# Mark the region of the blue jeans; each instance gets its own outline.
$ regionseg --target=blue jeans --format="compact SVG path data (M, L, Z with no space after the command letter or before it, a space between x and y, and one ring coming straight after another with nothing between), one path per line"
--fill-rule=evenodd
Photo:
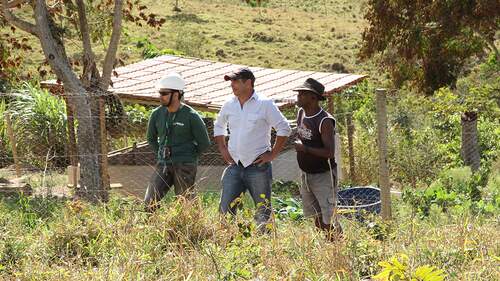
M271 204L272 167L271 163L267 163L260 165L253 164L245 168L242 165L236 164L229 165L224 172L222 179L222 183L223 189L220 204L220 212L224 214L228 212L235 216L239 203L236 199L244 194L246 190L248 190L257 208L254 218L259 225L265 223L269 220L272 211Z

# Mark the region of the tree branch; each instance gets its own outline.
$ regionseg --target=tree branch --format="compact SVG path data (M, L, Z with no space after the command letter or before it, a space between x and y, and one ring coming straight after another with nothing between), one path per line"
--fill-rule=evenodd
M113 69L121 33L121 26L123 14L123 4L122 0L115 0L114 14L113 23L113 28L111 37L107 52L105 58L103 66L102 76L100 80L99 87L106 91L110 84L111 78L111 73Z
M90 86L92 78L99 79L99 74L96 67L95 56L93 52L91 42L89 29L88 22L86 15L85 4L83 0L78 0L76 1L79 19L79 25L82 38L83 48L83 68L82 83L87 86Z
M83 86L71 67L64 48L63 42L58 33L54 31L55 27L51 17L48 12L45 0L35 0L35 4L34 15L39 33L39 38L45 57L48 61L52 69L59 79L63 82L66 93L71 95L78 94L83 94L84 92Z
M38 30L36 26L35 25L15 16L10 10L11 6L14 7L18 4L20 4L24 2L27 2L27 0L22 0L24 1L19 0L9 3L8 0L1 0L1 6L2 10L1 10L4 17L9 23L21 29L22 30L31 34L38 37ZM15 3L15 2L19 2L20 3Z
M494 41L490 40L489 40L485 38L485 40L487 44L495 54L496 58L498 59L500 58L500 54L498 48L496 46Z
M483 41L485 41L489 48L494 52L497 59L500 58L500 54L498 48L496 47L494 38L489 38L482 32L476 27L472 27L472 29L476 35L480 37Z

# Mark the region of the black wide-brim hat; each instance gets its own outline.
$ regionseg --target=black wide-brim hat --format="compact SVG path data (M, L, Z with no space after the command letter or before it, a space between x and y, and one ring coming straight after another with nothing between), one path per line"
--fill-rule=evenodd
M324 95L325 89L324 85L312 78L308 78L302 85L293 89L293 91L309 91L317 95L320 101L321 100L325 100L326 98Z

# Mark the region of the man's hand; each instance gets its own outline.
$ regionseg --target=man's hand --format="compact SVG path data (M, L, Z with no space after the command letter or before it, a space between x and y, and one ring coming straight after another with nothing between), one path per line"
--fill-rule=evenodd
M270 162L274 159L274 157L273 153L268 151L260 155L253 163L254 164L262 164Z
M219 151L220 152L222 157L227 164L235 164L235 162L232 158L230 154L226 145L225 138L226 137L222 135L220 136L215 136L216 144L217 142Z
M300 140L296 140L294 143L295 150L298 152L305 152L305 147L301 141Z
M220 149L221 154L226 163L231 164L235 164L235 162L232 158L227 148L222 148L224 149Z

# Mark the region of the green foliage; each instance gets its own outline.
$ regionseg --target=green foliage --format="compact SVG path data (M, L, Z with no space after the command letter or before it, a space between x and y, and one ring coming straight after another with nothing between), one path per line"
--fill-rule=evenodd
M391 173L397 182L415 187L420 183L425 184L430 184L439 171L444 168L452 168L464 165L461 155L462 136L461 117L466 110L475 110L478 114L477 124L479 149L481 160L481 166L487 174L492 164L498 156L498 143L500 143L500 132L497 124L500 108L498 102L498 91L493 90L498 87L498 66L493 54L488 61L475 67L470 74L457 82L457 90L452 91L448 88L442 88L435 92L434 96L427 98L422 97L413 91L403 88L397 93L397 98L389 96L388 108L389 112L389 154Z
M166 48L164 49L160 49L150 42L151 41L147 38L142 38L138 40L135 47L141 50L141 54L143 59L147 59L152 58L163 55L170 55L183 56L184 54L183 52L171 49Z
M353 263L353 268L355 268L357 275L361 278L362 277L371 276L375 274L377 270L377 261L380 260L382 254L382 250L378 247L377 243L373 243L373 242L370 238L359 235L363 228L361 228L356 231L357 232L353 238L348 241L347 248L347 254L351 256L351 259Z
M287 197L300 195L299 189L300 187L300 183L293 181L285 181L277 180L272 182L272 191L278 196Z
M62 99L51 95L48 91L26 83L19 91L20 93L15 101L9 104L9 108L16 133L17 146L21 157L29 162L33 165L40 167L44 167L47 159L49 159L48 165L58 167L62 167L66 166L66 151L67 133L66 128L67 124L66 109L65 105ZM59 157L53 158L54 155Z
M283 199L276 197L272 197L272 204L275 210L276 216L280 219L290 218L291 220L298 221L304 219L303 208L301 203L298 199L290 198Z
M500 198L498 192L494 191L498 186L498 182L497 175L492 175L489 183L487 183L487 175L483 173L472 173L468 166L463 168L455 168L442 171L436 180L427 189L406 189L403 193L403 200L409 203L417 212L423 216L428 216L433 206L440 208L445 211L451 208L456 207L462 209L470 209L476 213L495 214L500 211L499 204Z
M20 241L15 239L13 237L5 239L2 239L0 246L0 277L3 272L8 273L12 273L19 264L24 256L24 250L25 250L24 246Z
M140 49L141 51L142 58L146 59L168 54L171 55L197 57L202 57L202 48L206 41L207 40L201 32L192 29L182 24L177 24L171 29L175 34L175 49L171 49L167 48L161 49L154 45L149 39L144 37L139 39L135 44L136 48Z
M445 0L435 1L417 1L409 2L401 0L394 1L370 0L365 17L369 23L363 34L364 45L361 50L362 57L372 57L376 54L382 54L383 66L388 68L392 73L393 80L400 84L401 80L410 80L416 83L427 95L431 95L435 90L445 86L454 87L459 75L466 67L468 59L483 52L487 45L494 41L495 35L498 25L500 5L494 1L484 0L471 3L457 0L449 1Z
M181 51L187 56L199 58L203 58L203 48L205 44L209 41L200 30L193 29L181 23L175 26L172 31L175 32L175 49Z
M457 156L459 155L461 138L460 119L463 113L467 111L478 113L478 120L479 149L481 157L481 166L486 169L490 167L492 162L498 157L500 138L500 130L498 126L498 118L500 118L500 91L498 91L500 84L500 66L495 55L491 54L487 61L472 69L472 73L458 80L456 90L452 91L448 88L442 88L438 90L428 103L435 120L434 127L439 135L446 141L441 147L443 152L446 150L450 153L454 154L457 160L448 161L448 163L461 163Z
M300 184L296 182L292 181L278 181L273 181L272 188L273 194L271 199L274 210L278 219L285 220L290 219L294 221L299 221L304 219L303 209L302 204L299 198L300 194L299 190Z
M9 159L11 155L11 150L8 141L7 128L5 123L5 119L4 115L7 109L7 105L3 97L1 97L0 102L0 167L3 167L11 162Z
M160 279L168 275L170 280L183 280L189 274L196 280L241 280L248 279L279 280L289 278L295 280L361 280L380 272L376 263L404 251L412 259L407 262L406 277L423 278L432 274L427 268L418 266L426 264L444 269L451 279L496 280L495 271L498 231L495 227L496 220L482 215L467 218L456 213L444 214L436 212L436 217L422 220L411 216L407 206L398 201L394 202L395 214L390 233L381 240L373 238L386 230L365 227L354 221L342 220L345 236L342 241L332 243L325 240L323 235L315 230L311 220L295 221L288 216L275 221L272 234L259 234L253 222L254 208L247 208L236 217L225 221L218 213L219 195L199 193L200 200L191 202L171 197L162 200L162 207L153 214L144 214L142 201L133 199L113 198L106 204L91 205L77 200L65 201L38 197L18 199L0 199L0 279L9 279L13 276L31 280L63 280L114 279L139 277L146 280Z
M135 136L144 136L151 113L152 109L139 104L134 104L132 105L127 105L124 107L126 114L128 118L128 122L127 134L131 134Z
M435 267L426 265L419 267L412 273L408 266L408 259L409 259L407 255L402 254L398 257L394 257L387 261L383 261L378 264L383 268L381 272L373 277L375 280L386 281L443 281L446 276L445 276L443 271L438 269Z
M266 7L268 3L268 1L266 0L261 0L263 1L257 0L244 0L249 6L254 7Z

